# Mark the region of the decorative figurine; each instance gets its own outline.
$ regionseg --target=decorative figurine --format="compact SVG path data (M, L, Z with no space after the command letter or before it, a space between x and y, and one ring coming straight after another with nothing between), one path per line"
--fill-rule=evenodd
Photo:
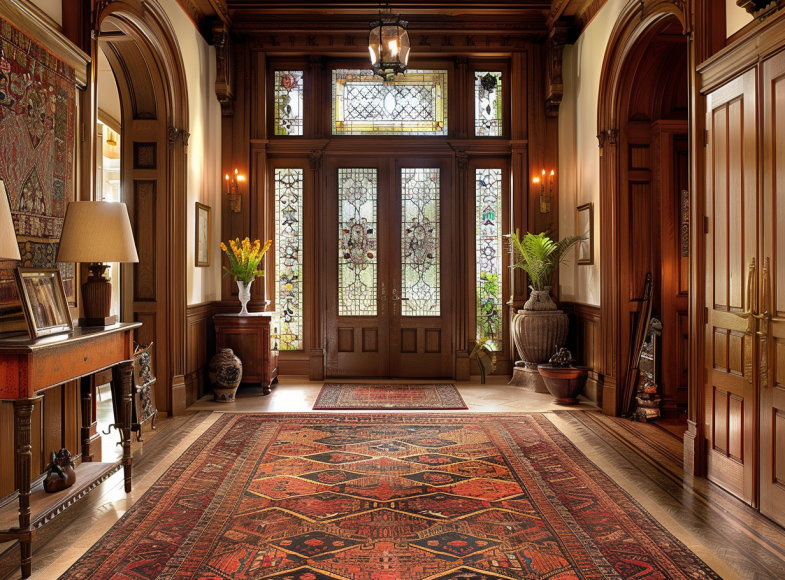
M50 463L45 470L46 476L43 483L44 490L48 493L56 493L72 486L76 481L76 477L75 466L70 453L67 449L63 448L55 454L54 450L51 454Z

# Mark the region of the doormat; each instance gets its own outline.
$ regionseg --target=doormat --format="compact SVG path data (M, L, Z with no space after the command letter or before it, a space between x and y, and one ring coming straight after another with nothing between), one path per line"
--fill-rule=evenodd
M397 578L405 580L609 579L719 580L719 576L578 450L543 414L320 414L226 414L207 430L59 580L159 579L378 580Z
M324 383L312 410L460 410L468 408L454 384L388 384L370 383L364 384L342 383Z

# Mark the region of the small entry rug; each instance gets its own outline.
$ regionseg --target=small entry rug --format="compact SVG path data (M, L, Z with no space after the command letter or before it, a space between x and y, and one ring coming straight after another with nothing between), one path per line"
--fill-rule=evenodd
M148 579L191 580L273 579L278 580L479 580L520 579L581 580L720 580L705 564L571 444L544 415L398 414L312 414L224 415L195 442L92 548L60 578L64 580Z
M432 410L439 409L454 410L469 409L454 384L382 384L324 383L313 408L315 410Z

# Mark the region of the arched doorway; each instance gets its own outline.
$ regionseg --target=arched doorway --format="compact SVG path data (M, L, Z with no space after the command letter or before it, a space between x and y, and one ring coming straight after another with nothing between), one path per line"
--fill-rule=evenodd
M188 137L188 109L186 80L182 59L173 29L162 8L153 0L128 0L108 4L99 10L94 29L96 36L116 78L121 106L121 178L123 197L128 206L140 259L139 264L122 265L122 320L143 322L135 339L140 343L155 342L154 359L157 379L156 400L157 408L172 415L180 414L185 410L186 312L186 249L182 241L186 238L186 161Z
M688 46L684 16L674 4L664 2L643 4L630 2L619 17L605 55L598 106L598 137L601 149L601 179L600 202L602 332L604 347L603 362L606 384L603 406L607 414L621 413L623 387L632 377L629 367L634 318L641 305L647 273L653 275L653 308L663 322L663 331L659 382L663 398L662 409L664 418L682 420L685 428L688 395L690 259L689 220L689 125Z

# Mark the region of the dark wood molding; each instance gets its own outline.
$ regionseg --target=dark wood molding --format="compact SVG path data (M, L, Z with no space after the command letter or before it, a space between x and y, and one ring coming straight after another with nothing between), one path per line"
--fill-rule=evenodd
M569 37L569 25L566 23L556 23L550 30L546 44L546 54L547 62L546 66L548 81L548 87L545 102L545 113L547 117L558 117L560 105L564 94L564 88L562 74L562 65L564 46L568 43Z
M583 394L590 400L602 408L603 402L603 376L601 368L603 346L601 336L602 309L598 306L569 302L559 302L558 307L568 315L570 322L567 347L579 364L590 367L589 378Z
M233 56L233 43L229 28L225 22L212 24L212 41L215 47L216 57L216 71L215 92L221 106L222 116L232 116L235 97L234 86L235 63Z
M736 0L737 6L743 8L755 18L763 20L770 16L776 11L780 9L785 3L781 0Z
M45 46L47 50L74 68L77 86L83 89L88 86L88 68L92 58L61 32L52 26L48 19L43 18L38 10L31 4L23 0L4 0L0 5L0 16L17 27L34 40Z
M622 181L623 161L628 153L618 142L629 137L619 132L622 122L626 128L627 119L621 117L632 92L628 70L634 58L641 59L641 50L636 51L637 57L631 56L641 39L655 33L675 17L685 31L689 29L688 17L677 7L684 2L667 2L663 0L653 0L649 2L628 3L617 20L606 51L601 74L598 108L598 135L605 135L600 140L601 149L600 182L600 261L603 357L601 371L605 378L605 391L603 399L603 410L612 414L618 413L618 401L609 399L608 395L615 396L615 384L622 384L626 373L628 323L631 282L620 273L619 265L627 250L620 247L627 235L624 230L629 216L620 216L622 191L626 191L627 183Z
M232 22L226 0L176 0L179 5L194 25L197 30L202 34L209 43L212 43L212 25L217 22L230 26Z
M216 302L212 301L187 306L187 347L185 385L186 393L186 407L191 405L202 397L210 388L207 372L207 368L212 357L215 353L215 332L212 318L216 311Z

